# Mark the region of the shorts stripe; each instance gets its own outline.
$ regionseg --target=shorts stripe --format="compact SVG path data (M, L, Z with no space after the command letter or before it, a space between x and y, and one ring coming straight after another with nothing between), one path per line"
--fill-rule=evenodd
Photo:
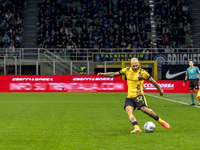
M146 97L144 95L144 100L147 107L148 107L147 100L146 102Z

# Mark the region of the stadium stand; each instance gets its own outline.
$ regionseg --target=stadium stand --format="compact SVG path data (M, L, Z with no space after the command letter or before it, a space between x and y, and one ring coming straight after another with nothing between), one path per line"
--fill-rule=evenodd
M192 19L188 10L188 4L187 0L176 0L178 1L170 0L155 0L156 5L155 12L156 21L157 27L157 47L160 48L191 48L192 45L191 40L191 25Z
M9 50L13 52L15 51L15 48L20 48L22 44L22 38L23 26L23 22L22 9L24 1L22 0L16 0L18 1L12 0L1 0L0 3L0 10L1 14L0 21L0 49L1 47L3 51Z
M150 10L149 5L147 1L139 0L140 1L126 0L113 1L101 0L96 1L94 0L83 0L79 1L65 0L60 1L56 1L43 2L39 4L40 8L40 12L38 24L38 47L42 48L111 48L125 48L152 47L150 43L150 39L151 27L149 17Z
M38 27L39 25L38 40L38 46L51 48L60 47L74 47L81 48L79 47L100 48L116 48L123 47L125 48L152 47L150 33L151 35L151 27L149 19L150 8L148 2L141 0L137 1L133 0L123 1L125 0L120 0L115 3L112 1L106 1L102 0L96 1L82 1L62 0L64 1L50 3L44 2L40 4L40 13ZM157 44L159 48L191 48L191 35L190 24L192 20L188 11L187 1L160 0L156 0L155 14L157 26Z
M6 64L15 64L15 67L20 64L17 60L33 61L37 60L40 66L40 61L44 61L51 72L54 67L54 71L48 74L56 74L55 66L61 68L56 70L64 74L66 70L69 71L72 67L72 62L81 61L93 62L110 61L119 61L129 59L129 57L139 57L143 60L153 60L154 56L160 53L185 52L183 53L196 52L200 52L199 48L193 48L192 31L194 34L194 30L191 31L191 25L192 20L190 14L187 0L179 0L175 1L169 0L56 0L0 0L1 22L0 31L0 48L2 48L0 53L1 65L6 69ZM198 24L192 26L197 29ZM73 66L73 70L78 68ZM27 1L27 7L24 6ZM73 74L72 71L67 74ZM195 20L194 14L192 19ZM4 68L4 75L6 71Z
M39 48L127 48L125 49L138 48L134 51L139 52L144 50L139 48L150 48L154 46L151 43L151 33L150 14L151 10L148 1L144 0L122 0L116 1L112 0L108 1L104 0L74 0L48 1L40 0L38 4L40 11L38 19L38 31L37 44ZM170 0L155 0L156 5L154 14L156 19L157 47L160 48L188 48L192 47L191 40L191 23L192 19L188 10L188 4L187 0L180 0L176 1ZM6 49L12 46L12 48L20 48L22 44L23 19L22 14L22 9L24 0L20 0L16 1L12 0L1 0L0 3L1 18L0 35L0 48Z

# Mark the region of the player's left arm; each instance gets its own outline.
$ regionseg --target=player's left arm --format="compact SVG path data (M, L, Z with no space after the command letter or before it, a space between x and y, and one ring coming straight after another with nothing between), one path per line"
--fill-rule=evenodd
M200 73L198 74L199 76L199 85L200 83Z
M155 80L154 80L151 76L148 80L156 87L159 92L160 96L163 96L164 92Z
M142 77L141 75L142 79L150 81L157 89L159 92L160 96L163 96L164 92L160 87L157 82L152 78L154 77L150 77L152 76L146 71L142 69Z
M198 67L197 70L199 78L199 85L200 83L200 72Z

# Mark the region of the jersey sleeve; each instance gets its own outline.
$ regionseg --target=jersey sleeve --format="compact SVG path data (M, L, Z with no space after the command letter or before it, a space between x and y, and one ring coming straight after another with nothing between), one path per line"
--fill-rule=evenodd
M197 66L197 74L200 74L199 68Z
M186 76L189 76L188 69L186 71Z
M148 72L143 69L142 68L141 73L142 79L147 80L151 77L151 76Z
M126 73L128 69L128 67L127 67L125 68L124 68L119 71L120 75L122 75L126 74Z

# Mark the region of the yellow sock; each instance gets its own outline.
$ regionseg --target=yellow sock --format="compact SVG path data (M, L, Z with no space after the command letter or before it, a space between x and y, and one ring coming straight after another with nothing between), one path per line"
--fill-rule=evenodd
M162 123L163 121L160 117L158 120L159 123Z
M134 128L140 129L139 125L134 125Z

